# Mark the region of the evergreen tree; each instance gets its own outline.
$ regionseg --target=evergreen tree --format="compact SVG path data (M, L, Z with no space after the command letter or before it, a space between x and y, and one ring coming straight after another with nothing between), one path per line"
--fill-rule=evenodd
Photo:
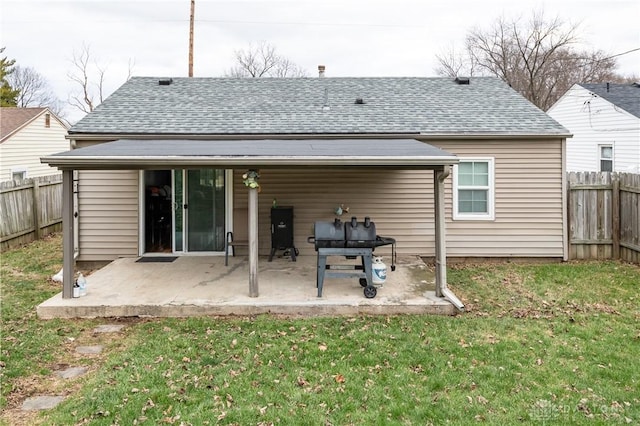
M11 87L6 77L13 72L13 67L15 63L15 59L9 59L5 56L0 58L0 106L5 107L17 106L17 99L20 91ZM0 50L0 55L5 49L3 46Z

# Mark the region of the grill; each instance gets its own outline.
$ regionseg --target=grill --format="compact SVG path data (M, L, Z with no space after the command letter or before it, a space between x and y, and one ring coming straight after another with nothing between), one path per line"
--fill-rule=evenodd
M394 238L377 236L375 223L367 216L363 222L359 222L353 216L349 222L344 223L337 219L333 222L316 221L314 225L314 236L308 238L308 242L313 243L317 252L317 281L318 297L322 296L324 277L359 278L359 283L364 289L364 297L371 298L376 296L377 290L372 281L372 262L373 252L377 246L392 245L392 261L391 270L395 272L396 251ZM327 263L328 256L343 256L349 259L361 258L361 265L332 265Z

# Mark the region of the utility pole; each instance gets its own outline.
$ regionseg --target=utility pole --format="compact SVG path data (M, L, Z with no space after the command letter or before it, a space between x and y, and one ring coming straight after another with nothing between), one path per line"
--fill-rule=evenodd
M191 0L190 19L189 45L189 63L188 76L193 78L193 57L194 35L194 18L195 4L195 0Z

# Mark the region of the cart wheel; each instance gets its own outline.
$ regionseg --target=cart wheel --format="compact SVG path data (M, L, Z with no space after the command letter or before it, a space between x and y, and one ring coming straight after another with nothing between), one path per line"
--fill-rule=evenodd
M364 294L366 298L373 298L377 295L377 291L376 287L372 286L366 286L364 289Z
M360 277L359 282L362 287L367 287L368 283L367 284L367 279L365 278L361 278Z

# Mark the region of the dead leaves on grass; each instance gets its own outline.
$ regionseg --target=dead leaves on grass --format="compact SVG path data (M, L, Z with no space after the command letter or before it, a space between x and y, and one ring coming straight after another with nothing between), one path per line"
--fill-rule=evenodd
M566 271L558 271L557 276L543 269L524 267L495 266L483 264L451 266L452 269L478 269L476 274L467 278L474 283L471 290L468 286L452 284L454 290L465 304L465 312L480 317L511 317L519 319L549 319L566 317L572 322L578 316L605 314L612 315L621 315L620 310L634 304L633 297L624 297L620 300L606 298L592 302L592 289L587 286L571 285ZM473 297L465 297L465 293L469 293ZM537 276L539 271L545 278ZM545 294L539 293L542 288ZM577 274L582 272L578 269Z

